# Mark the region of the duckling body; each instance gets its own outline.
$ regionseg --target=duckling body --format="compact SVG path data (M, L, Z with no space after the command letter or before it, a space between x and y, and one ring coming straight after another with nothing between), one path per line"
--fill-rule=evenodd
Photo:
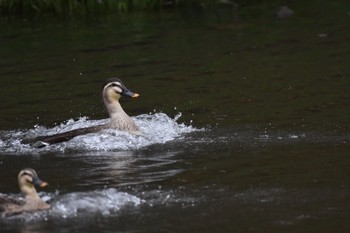
M34 147L42 147L51 144L67 141L77 136L86 134L91 133L97 132L104 129L114 129L128 132L135 135L143 135L132 119L123 109L119 101L122 96L131 97L138 97L139 94L129 91L125 86L119 78L109 78L104 84L102 92L102 98L106 109L109 115L110 120L107 124L90 127L77 129L70 131L47 136L40 136L35 139Z
M28 168L20 171L18 175L18 182L21 192L25 195L25 199L21 200L10 198L4 197L0 197L0 211L6 216L10 215L19 214L23 212L29 212L33 211L44 210L50 208L50 205L43 201L38 195L35 186L42 187L47 186L47 183L42 181L38 178L37 174L34 169Z

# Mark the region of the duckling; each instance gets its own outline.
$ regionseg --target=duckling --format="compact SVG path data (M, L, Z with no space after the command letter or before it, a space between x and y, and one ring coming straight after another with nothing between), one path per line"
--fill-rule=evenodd
M102 98L106 109L109 115L110 120L107 124L77 129L62 133L46 136L41 136L36 138L33 146L38 148L46 146L52 144L67 141L77 136L95 132L105 129L114 129L123 131L127 131L132 134L137 135L143 135L132 119L129 115L125 113L118 100L123 96L136 98L140 95L131 91L126 88L122 81L118 78L111 78L106 80L103 86L102 93Z
M27 168L20 171L18 175L18 181L19 187L21 191L25 196L25 200L19 200L10 198L0 197L0 211L6 216L12 215L19 214L23 212L30 212L40 210L44 210L50 208L50 205L43 201L37 194L36 187L45 187L49 184L40 180L35 170L30 168Z

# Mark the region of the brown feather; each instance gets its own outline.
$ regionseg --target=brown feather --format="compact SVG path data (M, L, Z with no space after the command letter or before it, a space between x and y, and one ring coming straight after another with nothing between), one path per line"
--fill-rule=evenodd
M90 127L77 129L65 132L52 135L45 136L41 136L37 137L33 140L35 142L40 141L46 143L53 144L62 142L67 141L77 136L83 135L85 134L97 132L104 128L103 125L98 125L100 126L96 126Z

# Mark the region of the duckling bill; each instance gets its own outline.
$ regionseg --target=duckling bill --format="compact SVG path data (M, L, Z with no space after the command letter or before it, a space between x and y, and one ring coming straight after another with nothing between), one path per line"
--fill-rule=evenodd
M10 198L0 197L0 212L7 216L18 214L25 212L30 212L34 211L43 210L50 208L50 205L45 202L41 199L37 193L36 188L42 188L47 186L48 184L40 179L37 174L35 170L30 168L27 168L20 171L18 175L18 181L19 187L21 191L25 196L25 200L19 200Z
M110 78L104 83L102 91L102 96L103 102L108 113L110 118L109 122L103 125L96 126L77 129L71 131L45 136L40 136L35 139L32 145L39 148L52 144L58 143L62 142L67 141L77 136L86 134L91 133L97 132L104 129L114 129L128 132L135 135L143 135L138 128L134 122L124 110L120 104L119 100L122 96L127 97L135 98L139 96L139 94L131 91L127 88L119 78Z

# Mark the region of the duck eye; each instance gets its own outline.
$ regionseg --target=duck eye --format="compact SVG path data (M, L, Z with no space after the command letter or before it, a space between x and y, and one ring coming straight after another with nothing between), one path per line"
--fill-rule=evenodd
M112 83L110 86L114 87L118 87L122 89L122 86L120 84L116 83Z
M27 182L32 184L34 182L32 180L28 179L26 179L26 183Z
M23 172L20 176L26 176L24 175L28 176L33 177L33 175L27 172Z

